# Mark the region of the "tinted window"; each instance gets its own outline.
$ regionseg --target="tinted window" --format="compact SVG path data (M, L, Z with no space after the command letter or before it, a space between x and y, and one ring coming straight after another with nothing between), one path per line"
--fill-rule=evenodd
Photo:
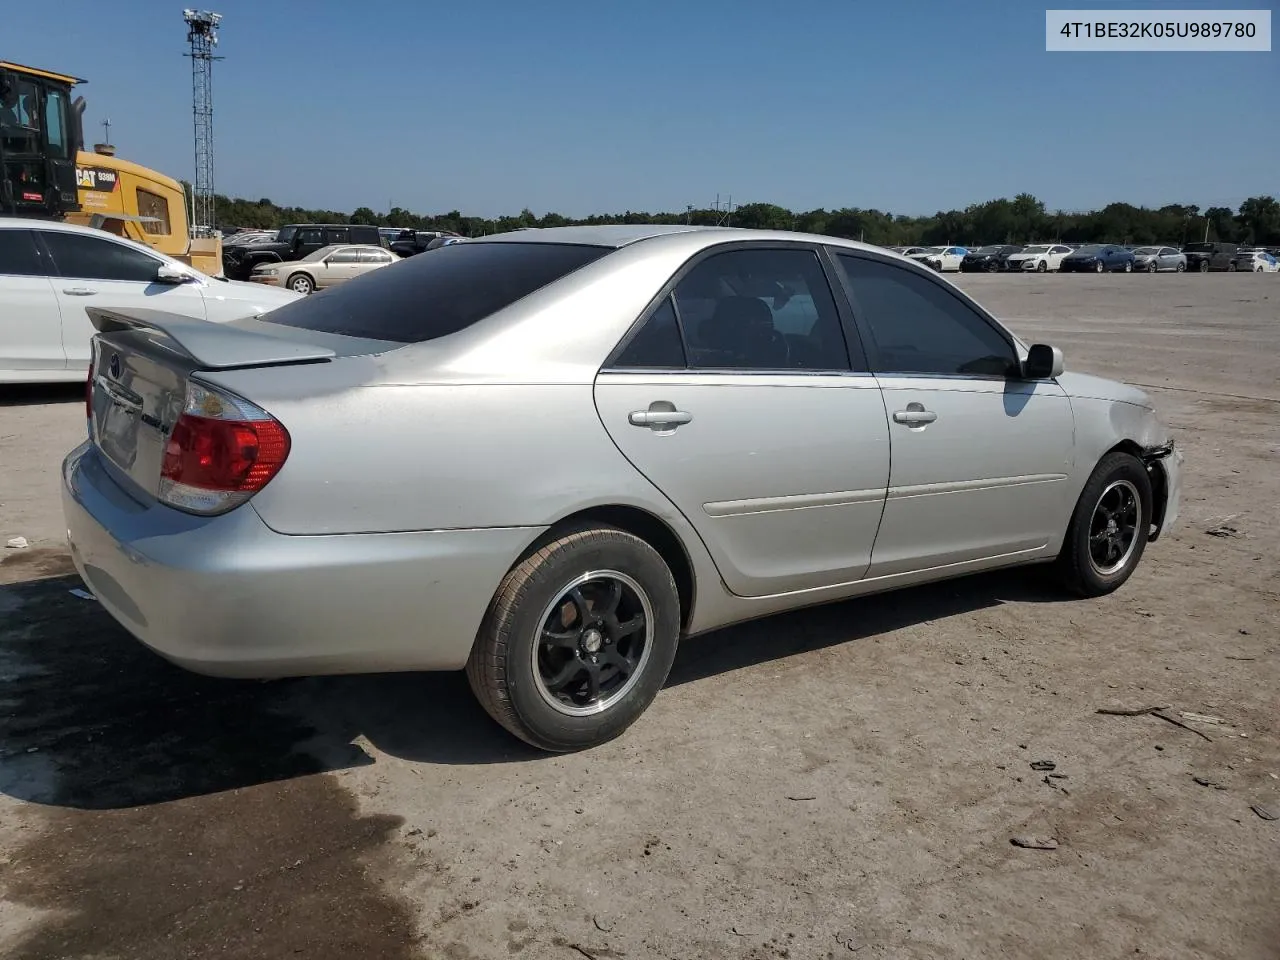
M278 231L276 239L282 243L291 243L298 232L297 226L287 226Z
M413 257L397 265L395 270L378 270L326 292L324 296L288 304L269 313L268 321L319 332L406 343L427 341L459 331L611 252L607 247L535 243L493 242L458 244L442 248L431 257Z
M365 263L386 263L391 262L393 258L391 254L375 250L365 249L359 251L358 262Z
M68 278L125 281L148 283L155 281L159 263L155 258L119 243L94 237L71 233L40 231L41 236L51 253L59 275Z
M323 244L323 230L316 228L303 228L298 231L298 240L299 244Z
M627 368L684 368L686 364L685 353L671 298L667 297L627 345L613 366Z
M820 370L849 370L849 363L837 309L817 254L810 250L740 250L713 255L696 265L677 285L674 294L691 367L772 370L797 369Z
M8 230L0 229L0 275L41 276L48 274L42 267L41 260L32 235L28 230Z
M351 242L349 229L345 228L332 228L327 231L327 242L332 244L337 243L347 243Z
M837 258L847 274L863 320L869 328L879 355L877 371L913 374L1006 376L1016 360L1012 345L978 313L938 283L909 269L868 259L842 255Z

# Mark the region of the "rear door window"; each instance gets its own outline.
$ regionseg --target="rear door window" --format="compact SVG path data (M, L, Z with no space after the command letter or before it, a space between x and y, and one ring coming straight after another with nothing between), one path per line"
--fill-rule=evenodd
M318 332L404 343L424 342L456 333L611 252L612 248L586 245L509 242L483 242L448 245L429 257L414 257L396 265L396 269L373 271L355 287L337 286L321 297L286 304L264 317L265 321Z

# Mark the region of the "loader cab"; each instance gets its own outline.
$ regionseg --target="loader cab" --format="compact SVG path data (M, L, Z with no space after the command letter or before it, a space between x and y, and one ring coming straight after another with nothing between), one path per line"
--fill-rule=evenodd
M0 60L0 212L11 215L60 218L79 209L76 173L76 156L82 140L79 108L71 102L72 88L81 81L77 78Z

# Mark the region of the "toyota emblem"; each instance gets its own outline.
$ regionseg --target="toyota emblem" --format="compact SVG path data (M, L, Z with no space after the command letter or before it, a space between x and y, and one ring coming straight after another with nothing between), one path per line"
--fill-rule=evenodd
M119 380L121 373L121 362L118 354L113 353L110 358L108 368L109 373L112 378Z

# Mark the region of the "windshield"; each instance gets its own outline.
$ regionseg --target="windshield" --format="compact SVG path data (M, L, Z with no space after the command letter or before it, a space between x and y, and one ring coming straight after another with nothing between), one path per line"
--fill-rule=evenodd
M336 251L342 245L329 245L316 250L302 258L300 262L318 262Z
M1048 245L1035 245L1027 247L1020 252L1030 254L1036 254L1047 253L1050 249Z
M1209 243L1199 242L1187 244L1184 248L1184 252L1213 252L1213 244Z
M943 247L925 247L919 249L917 253L942 253L944 249Z
M1147 246L1135 248L1132 252L1136 255L1156 255L1159 251L1159 247Z
M980 254L996 254L1003 251L1004 247L1000 245L988 245L969 252Z
M263 317L265 321L318 332L402 343L423 342L456 333L607 254L613 248L581 245L511 242L452 243L429 256L408 257L393 269L373 271L362 277L329 289L322 297L305 298L276 309Z
M287 244L292 242L298 230L298 226L287 226L280 229L277 236L278 242Z
M1074 254L1079 255L1094 255L1098 253L1103 249L1102 245L1096 244L1082 245L1074 251Z

